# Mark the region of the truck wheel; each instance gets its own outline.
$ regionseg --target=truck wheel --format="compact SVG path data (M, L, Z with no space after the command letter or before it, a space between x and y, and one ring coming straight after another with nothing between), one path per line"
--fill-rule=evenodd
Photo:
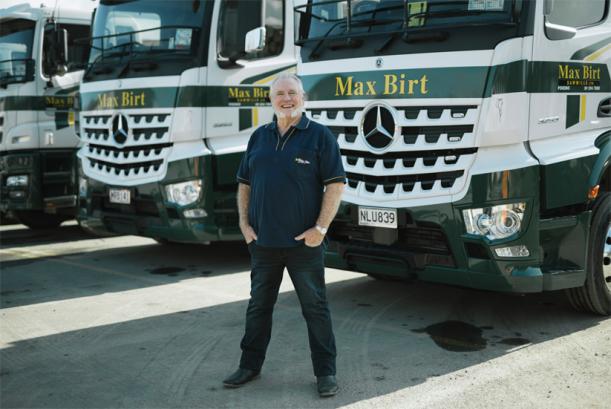
M611 193L605 192L597 201L594 207L594 212L590 229L588 252L586 262L586 280L583 287L567 290L568 299L573 307L578 310L592 312L603 315L611 315Z
M15 211L15 215L18 221L23 224L32 229L44 229L55 228L59 226L63 221L67 220L65 216L56 215L52 214L47 214L41 211L23 210Z

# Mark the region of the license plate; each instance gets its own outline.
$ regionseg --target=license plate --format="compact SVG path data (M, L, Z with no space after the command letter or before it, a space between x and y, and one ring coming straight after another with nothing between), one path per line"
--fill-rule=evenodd
M397 209L379 208L359 207L358 212L358 224L362 226L369 226L391 228L398 228L397 213Z
M109 189L109 199L110 203L125 204L130 204L131 198L131 193L129 189L111 189L113 188Z

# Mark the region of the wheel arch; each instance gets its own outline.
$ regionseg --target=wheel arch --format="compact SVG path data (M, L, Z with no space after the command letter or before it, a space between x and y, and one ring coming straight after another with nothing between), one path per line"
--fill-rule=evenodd
M600 186L600 193L605 192L611 192L611 130L609 130L600 135L595 142L596 147L599 149L599 153L591 173L589 180L589 187Z

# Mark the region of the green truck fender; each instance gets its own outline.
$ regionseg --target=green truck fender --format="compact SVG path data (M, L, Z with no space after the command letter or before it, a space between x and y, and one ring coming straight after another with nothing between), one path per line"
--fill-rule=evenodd
M600 184L600 191L611 191L611 176L609 171L611 159L611 131L607 131L598 137L595 142L596 146L600 151L592 169L592 171L588 181L590 188Z

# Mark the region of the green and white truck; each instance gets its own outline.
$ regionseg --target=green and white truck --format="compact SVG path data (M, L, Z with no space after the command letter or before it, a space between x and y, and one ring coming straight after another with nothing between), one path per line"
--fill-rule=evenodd
M273 113L268 98L268 85L277 73L296 69L292 4L281 0L255 0L121 1L101 0L93 20L90 61L80 88L79 106L81 149L78 154L81 162L79 220L85 228L98 232L127 233L150 237L162 242L208 243L216 241L241 240L236 203L236 172L250 135L259 125L271 120Z
M348 181L339 212L329 231L328 266L364 272L374 277L416 277L422 280L497 291L526 293L565 289L574 308L606 315L611 314L611 181L610 170L611 144L611 20L608 0L575 1L479 0L452 1L346 0L311 0L295 9L298 22L297 44L301 47L298 68L308 94L307 114L331 128L340 146Z
M75 218L77 209L77 196L78 190L76 153L78 141L73 125L74 121L73 102L87 57L88 48L75 40L89 36L91 10L63 8L34 7L26 3L0 10L0 212L4 215L11 213L21 222L31 228L46 228L58 226L62 221Z

